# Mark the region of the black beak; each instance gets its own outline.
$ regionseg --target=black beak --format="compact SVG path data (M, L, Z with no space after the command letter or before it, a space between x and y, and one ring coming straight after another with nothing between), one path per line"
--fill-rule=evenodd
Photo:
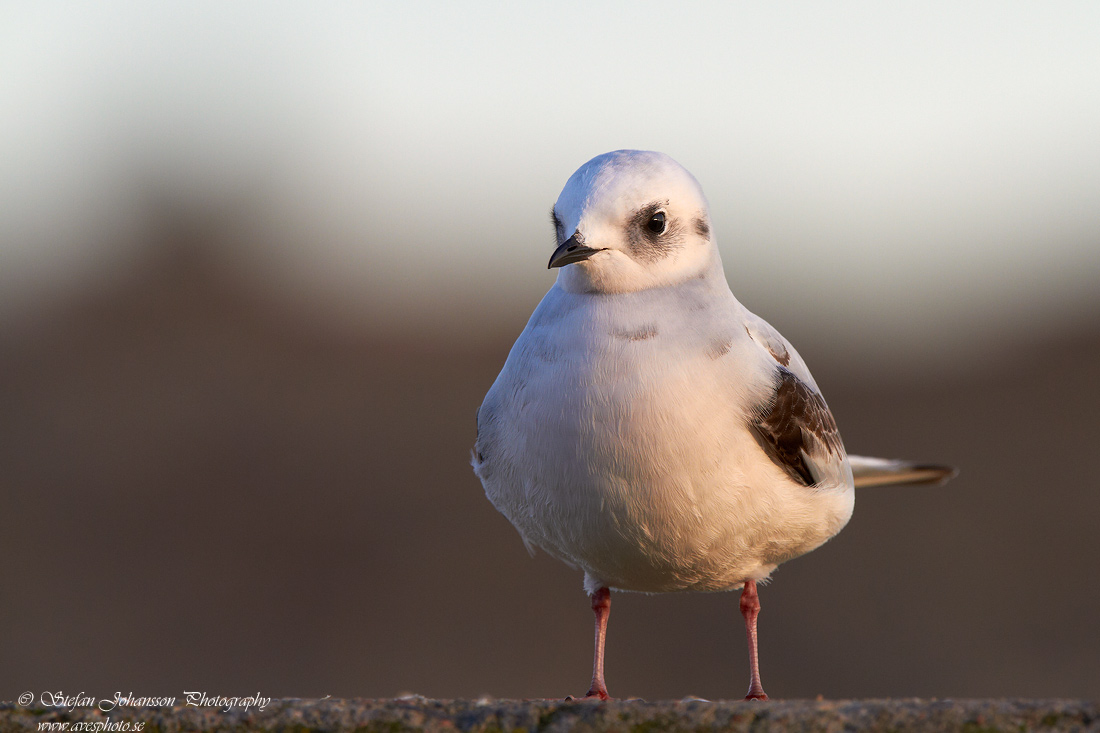
M597 252L604 250L601 248L591 248L583 244L583 237L576 231L553 252L548 264L549 269L585 260Z

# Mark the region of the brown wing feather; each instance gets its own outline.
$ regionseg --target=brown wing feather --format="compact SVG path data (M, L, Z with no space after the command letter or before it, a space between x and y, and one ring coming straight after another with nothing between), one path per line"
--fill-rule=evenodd
M816 481L807 458L823 451L832 455L841 455L843 448L837 425L823 398L813 389L783 366L777 368L777 383L772 401L758 410L751 425L761 445L772 460L789 474L794 480L807 486L814 486Z

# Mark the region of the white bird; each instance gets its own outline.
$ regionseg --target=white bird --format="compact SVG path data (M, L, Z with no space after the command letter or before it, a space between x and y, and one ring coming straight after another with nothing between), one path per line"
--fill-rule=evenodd
M591 697L608 699L603 658L611 590L648 592L743 590L740 602L749 646L750 684L747 699L767 699L759 678L756 625L759 603L756 586L781 563L815 549L843 529L853 512L855 485L937 482L953 476L953 469L847 456L835 422L803 360L781 334L737 302L726 282L704 195L694 176L665 154L622 149L593 158L570 177L551 211L557 240L548 267L559 269L556 281L531 316L479 410L473 466L492 504L514 524L530 551L537 547L581 571L597 619Z

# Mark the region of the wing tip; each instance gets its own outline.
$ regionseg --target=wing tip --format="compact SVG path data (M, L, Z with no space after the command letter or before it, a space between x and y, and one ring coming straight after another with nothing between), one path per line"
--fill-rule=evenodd
M958 467L932 464L915 464L913 470L928 474L930 478L926 481L940 485L958 476L959 472Z
M865 473L854 476L854 485L858 488L899 485L941 486L957 476L960 470L956 467L936 464L914 464L904 465L887 471Z

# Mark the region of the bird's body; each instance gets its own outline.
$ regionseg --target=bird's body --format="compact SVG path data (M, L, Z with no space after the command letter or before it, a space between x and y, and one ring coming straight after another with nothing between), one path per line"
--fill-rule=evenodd
M718 266L686 285L613 295L570 292L555 284L537 308L480 409L477 471L492 502L516 527L527 542L584 571L589 592L601 587L644 592L729 590L766 577L779 563L810 551L837 533L851 516L854 500L851 473L842 449L830 457L826 480L813 489L797 482L764 453L746 416L773 401L780 362L751 336L749 326L784 345L792 372L814 385L797 354L772 328L746 311L732 295Z
M609 608L608 588L641 592L745 590L741 597L753 662L751 697L765 699L755 664L756 585L781 563L820 546L844 527L854 507L853 472L833 419L803 359L775 329L740 305L727 285L702 191L693 177L667 155L641 151L616 151L590 160L569 179L553 210L557 245L549 265L560 268L557 281L534 312L480 408L473 464L489 499L517 528L529 548L538 547L582 571L597 617L597 646L591 695L607 697L603 679L603 634ZM910 464L890 463L895 480L912 480ZM872 481L878 465L858 458L864 479Z

